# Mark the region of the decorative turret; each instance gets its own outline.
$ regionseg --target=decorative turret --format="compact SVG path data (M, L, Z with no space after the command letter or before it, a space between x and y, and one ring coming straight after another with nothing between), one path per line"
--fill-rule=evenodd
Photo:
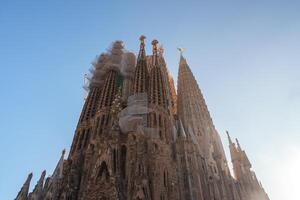
M229 145L231 157L233 168L234 175L237 180L243 182L243 183L252 184L255 182L253 178L253 173L251 169L251 164L244 150L242 150L241 146L238 140L236 138L236 144L232 142L232 141L229 135L228 131L226 131L228 136L229 141ZM236 146L237 143L237 148Z
M41 176L32 192L29 195L29 196L28 200L41 200L43 196L43 191L44 181L46 173L46 171L44 170L41 175Z
M21 189L18 194L16 198L14 199L17 200L27 200L28 193L30 185L31 180L33 175L34 174L30 173L27 178Z
M144 41L146 37L142 35L140 38L140 48L137 63L135 70L134 76L133 91L134 94L139 93L146 93L148 90L148 79L149 75L148 73L146 56L145 49L145 41Z
M237 179L235 180L240 180L242 176L242 171L241 167L240 154L237 148L235 143L233 143L228 131L226 131L227 136L228 136L230 152L232 164L233 165L233 169L234 177Z

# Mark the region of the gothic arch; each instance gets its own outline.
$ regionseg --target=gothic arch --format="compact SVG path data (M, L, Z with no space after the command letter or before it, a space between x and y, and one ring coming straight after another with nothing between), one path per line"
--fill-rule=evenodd
M97 180L99 180L103 178L105 178L107 181L110 175L109 172L107 165L105 161L103 161L100 166L97 177Z

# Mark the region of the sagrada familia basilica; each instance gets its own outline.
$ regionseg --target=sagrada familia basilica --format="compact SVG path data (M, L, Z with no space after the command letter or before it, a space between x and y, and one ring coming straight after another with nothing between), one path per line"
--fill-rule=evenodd
M152 55L146 55L145 48L145 36L140 36L140 48L137 57L131 52L127 51L121 41L114 42L109 51L100 55L93 64L87 95L76 129L70 151L66 159L64 150L52 175L47 177L44 171L33 190L29 192L32 175L30 173L15 200L269 200L268 196L252 170L250 161L238 141L233 141L227 132L233 168L233 176L230 172L220 137L214 125L200 89L186 60L181 53L179 62L178 85L176 93L173 79L168 71L163 55L163 49L158 47L158 40L152 40Z

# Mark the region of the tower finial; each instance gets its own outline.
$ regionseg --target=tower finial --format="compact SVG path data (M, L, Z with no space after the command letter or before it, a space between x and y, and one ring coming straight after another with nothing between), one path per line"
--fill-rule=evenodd
M147 38L143 35L141 35L139 39L140 39L141 43L144 43L144 40Z
M180 55L181 56L182 56L184 49L182 47L178 47L177 50L179 51Z
M141 35L139 39L140 41L140 48L143 49L144 49L145 45L145 41L146 37L143 35Z
M152 44L153 48L153 53L154 55L157 54L157 49L158 51L157 44L159 43L158 40L154 39L151 44Z
M139 56L138 54L139 59L145 59L146 55L145 54L145 41L146 37L143 35L141 35L139 39L140 41L140 47Z

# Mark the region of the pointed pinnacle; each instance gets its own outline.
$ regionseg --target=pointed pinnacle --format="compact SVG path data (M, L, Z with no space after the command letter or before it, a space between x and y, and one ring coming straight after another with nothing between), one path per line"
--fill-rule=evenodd
M64 148L62 151L62 156L64 156L66 151Z
M33 175L32 171L28 176L24 184L25 185L29 185L33 176Z
M28 176L28 179L31 179L33 175L32 171Z
M46 170L44 170L41 175L39 180L38 183L43 183L46 173Z
M230 144L232 144L232 141L228 131L226 129L226 133Z

